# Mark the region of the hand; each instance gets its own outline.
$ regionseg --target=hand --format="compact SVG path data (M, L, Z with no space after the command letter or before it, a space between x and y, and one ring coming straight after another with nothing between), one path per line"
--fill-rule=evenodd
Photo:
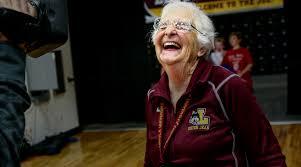
M37 12L34 6L31 5L28 0L0 0L0 7L6 8L18 11L19 12L21 12L29 15L35 17L37 16Z

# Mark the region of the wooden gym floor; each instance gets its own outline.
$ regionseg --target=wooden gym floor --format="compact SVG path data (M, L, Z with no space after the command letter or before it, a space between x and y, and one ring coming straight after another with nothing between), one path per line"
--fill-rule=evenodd
M51 156L38 156L29 158L22 162L22 167L142 167L143 163L145 144L145 129L140 130L112 132L84 132L77 135L76 136L80 141L67 145L59 154ZM273 125L273 129L277 137L282 148L282 150L286 157L287 167L301 167L301 160L300 156L301 152L301 125L295 125Z

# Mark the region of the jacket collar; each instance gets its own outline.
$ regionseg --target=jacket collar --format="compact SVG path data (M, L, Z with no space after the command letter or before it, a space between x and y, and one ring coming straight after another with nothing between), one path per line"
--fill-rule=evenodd
M184 95L190 94L196 87L203 85L207 82L212 69L212 65L206 60L203 58L204 59L200 59L196 68L194 71L189 83L189 84ZM157 96L160 97L161 97L169 101L170 101L170 92L168 84L168 77L166 73L167 72L164 72L161 77L159 81L154 86L150 91L151 91L151 94L149 96L150 99Z

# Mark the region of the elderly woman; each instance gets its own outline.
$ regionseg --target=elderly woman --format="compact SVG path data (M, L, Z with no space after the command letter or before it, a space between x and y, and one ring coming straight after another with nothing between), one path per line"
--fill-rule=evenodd
M256 102L254 98L240 77L221 67L212 65L204 59L213 47L214 35L214 28L211 21L194 3L174 1L167 4L163 9L161 17L154 24L154 29L152 39L155 46L157 58L165 71L160 80L149 90L146 100L147 138L145 161L145 167L173 166L198 167L240 167L253 166L257 167L286 166L285 161L277 140L268 121Z

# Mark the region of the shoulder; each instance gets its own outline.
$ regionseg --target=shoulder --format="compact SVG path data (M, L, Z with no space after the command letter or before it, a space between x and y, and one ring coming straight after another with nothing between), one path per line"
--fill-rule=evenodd
M230 50L225 50L225 56L227 56L232 53L232 52L231 48Z
M150 97L155 91L154 87L153 89L154 86L152 86L147 92L146 97L147 102L148 101Z
M242 52L246 52L249 53L249 49L247 47L244 47L240 48L241 53Z
M222 66L220 66L214 65L212 68L211 74L209 80L209 81L218 82L219 82L230 76L234 74L235 75L233 72L226 68Z
M209 80L207 81L217 89L217 91L225 85L227 85L227 87L235 87L239 85L245 85L244 84L242 80L238 75L227 69L221 66L213 66L211 74ZM242 86L238 86L240 87Z
M147 102L152 96L153 98L154 94L158 94L158 92L162 92L165 90L162 90L164 86L164 84L166 84L163 77L163 80L161 75L161 77L160 80L156 82L153 83L148 90L146 94L146 98Z

